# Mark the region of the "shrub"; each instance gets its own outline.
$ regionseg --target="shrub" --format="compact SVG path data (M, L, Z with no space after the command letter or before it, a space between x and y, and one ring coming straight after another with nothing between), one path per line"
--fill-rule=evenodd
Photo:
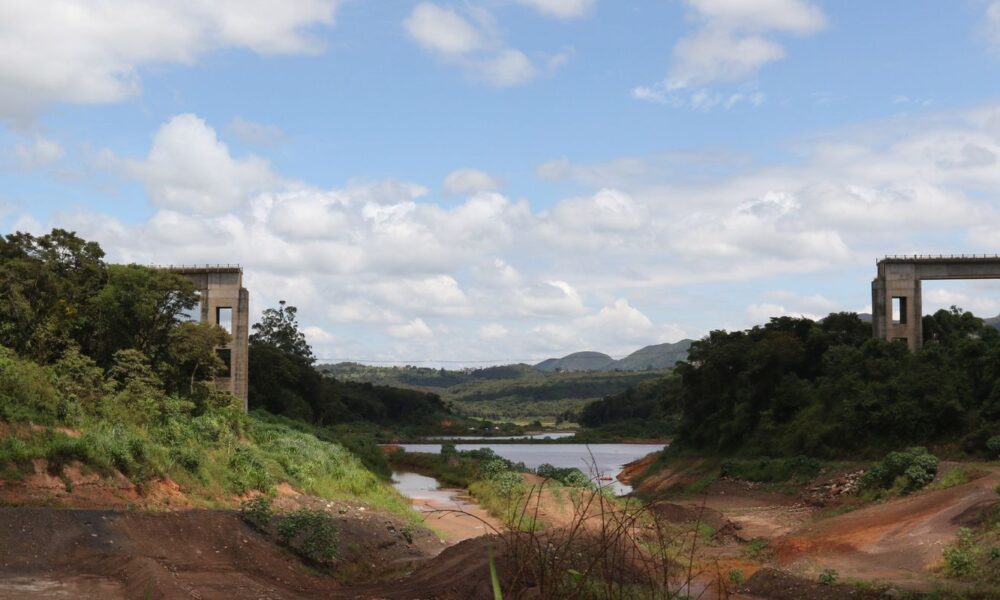
M243 520L256 529L264 531L269 527L274 515L271 498L261 495L245 501L240 504L240 515Z
M31 421L43 423L54 423L66 417L71 412L62 400L54 384L54 377L50 370L33 362L18 358L12 350L0 346L0 420L9 421Z
M548 463L544 463L535 468L535 473L540 477L557 481L567 486L574 487L590 487L592 482L588 476L579 469L575 467L565 468L558 468Z
M945 549L943 554L949 574L958 577L966 575L972 571L974 564L973 558L969 550L960 546L955 546Z
M509 471L509 466L507 461L497 458L491 458L480 463L479 468L480 475L483 479L492 480L498 477L503 473Z
M973 531L969 528L961 527L956 534L957 539L955 543L944 550L943 555L948 573L953 576L960 577L967 575L972 572L975 566L974 547L973 541L974 535Z
M196 473L200 470L202 463L202 454L193 448L176 446L170 449L169 454L171 459L187 471L191 473Z
M272 480L255 448L245 444L240 444L235 449L229 461L231 487L236 493L241 494L254 490L265 492L269 491L272 485Z
M839 575L837 571L830 568L828 568L823 570L819 576L818 581L821 585L831 585L836 582Z
M523 489L523 479L519 473L512 471L503 471L492 479L496 487L498 493L503 497L512 497Z
M1000 459L1000 435L990 438L986 443L987 448L990 452L993 458Z
M745 555L752 560L757 560L766 558L768 554L768 549L769 543L767 539L761 538L755 538L748 543L744 550Z
M891 452L881 461L868 470L859 481L860 488L870 490L884 490L897 487L901 493L906 494L923 488L933 480L937 472L938 459L922 447L913 447L903 451Z
M283 516L277 525L277 530L279 541L288 546L301 556L315 563L327 563L335 557L337 552L339 532L334 518L324 511L305 509L298 509Z

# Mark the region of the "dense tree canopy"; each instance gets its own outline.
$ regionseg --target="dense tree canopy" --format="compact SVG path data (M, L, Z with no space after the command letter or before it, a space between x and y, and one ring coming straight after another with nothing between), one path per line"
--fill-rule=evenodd
M721 452L741 452L781 455L845 456L854 453L960 439L967 452L982 452L986 439L1000 432L1000 333L969 313L953 307L924 318L925 348L914 354L903 343L873 339L870 326L851 313L832 314L818 323L804 318L781 317L746 331L714 331L692 346L687 361L676 366L676 383L640 389L590 405L582 412L585 425L597 426L674 411L679 420L676 443L682 447Z

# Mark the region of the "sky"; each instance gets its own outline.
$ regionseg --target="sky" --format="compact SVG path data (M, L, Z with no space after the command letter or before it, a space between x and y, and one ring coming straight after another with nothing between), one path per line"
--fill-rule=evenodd
M282 299L299 308L299 321L320 360L458 366L534 361L588 349L620 357L646 345L752 326L780 314L818 318L834 311L868 311L876 260L886 254L997 253L1000 239L1000 0L432 0L0 0L0 233L67 228L102 245L110 261L146 264L239 263L252 298L252 319ZM1000 313L1000 282L925 282L924 312L956 304L986 317Z

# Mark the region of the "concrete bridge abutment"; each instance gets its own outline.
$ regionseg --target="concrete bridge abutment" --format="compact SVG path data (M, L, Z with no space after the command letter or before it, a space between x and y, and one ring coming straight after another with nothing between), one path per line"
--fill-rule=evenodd
M878 274L872 283L872 323L874 336L884 340L905 342L912 351L918 350L923 346L921 282L927 280L1000 279L1000 256L893 256L877 261Z

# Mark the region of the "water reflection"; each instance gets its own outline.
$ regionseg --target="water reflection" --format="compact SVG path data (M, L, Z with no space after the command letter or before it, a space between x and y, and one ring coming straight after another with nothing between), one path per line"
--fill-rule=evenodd
M456 445L456 449L460 451L484 448L490 448L498 455L513 462L523 462L526 467L533 469L544 463L563 468L575 467L590 475L606 478L601 484L609 485L620 495L630 492L632 488L616 480L624 465L646 455L664 449L664 444L508 444L466 443ZM423 443L425 444L400 444L402 448L408 452L440 453L441 444Z

